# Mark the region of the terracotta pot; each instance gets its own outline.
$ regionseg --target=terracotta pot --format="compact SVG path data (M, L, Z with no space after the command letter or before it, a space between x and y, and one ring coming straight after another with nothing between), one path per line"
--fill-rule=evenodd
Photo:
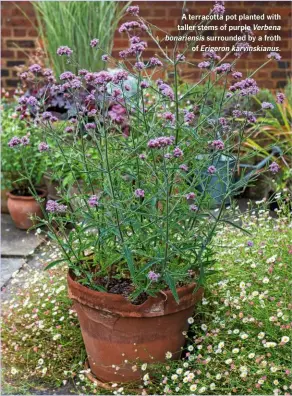
M7 196L8 190L4 190L6 189L2 190L1 191L1 213L9 213L8 207L7 204Z
M181 349L185 342L185 337L182 333L188 329L187 319L192 315L195 304L201 299L203 292L202 288L193 293L195 286L194 284L176 289L181 302L177 304L169 290L155 298L150 296L142 305L133 305L122 295L99 292L89 289L74 280L72 274L68 273L69 296L74 302L74 306L77 312L91 370L102 382L129 382L141 379L141 372L131 370L136 362L165 362L165 355L169 350L173 355L172 359L180 359Z
M17 228L26 230L33 226L34 222L30 218L31 215L35 215L39 217L43 217L43 215L40 204L37 202L33 196L20 196L13 194L13 191L7 193L8 198L7 203L10 214ZM38 189L40 198L44 198L47 196L47 192L44 190Z

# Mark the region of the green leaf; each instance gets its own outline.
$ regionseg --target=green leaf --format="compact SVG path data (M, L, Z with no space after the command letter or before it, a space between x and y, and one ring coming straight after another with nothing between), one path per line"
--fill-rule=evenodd
M131 251L130 250L128 247L129 246L124 246L124 252L125 256L128 266L133 282L135 282L135 267Z
M140 275L148 269L154 264L158 262L160 260L153 260L149 262L144 266L143 266L141 270L137 273L136 277L140 276Z
M219 221L227 223L233 226L233 227L237 228L246 233L250 235L252 235L252 233L247 230L246 230L240 226L236 224L229 220L225 219L222 219Z
M57 260L53 261L46 266L45 269L46 270L47 270L55 266L60 263L68 261L65 259L59 259L61 260Z
M170 273L166 272L164 276L164 278L172 293L174 297L176 302L179 304L179 298L176 289L175 283L173 278Z

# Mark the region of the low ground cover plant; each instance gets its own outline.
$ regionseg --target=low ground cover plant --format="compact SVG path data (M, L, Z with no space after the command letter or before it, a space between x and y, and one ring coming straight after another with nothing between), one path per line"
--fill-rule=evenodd
M186 337L186 343L183 360L177 362L169 361L157 367L139 362L138 366L142 369L143 384L140 392L147 394L264 394L291 395L291 373L290 362L291 340L291 300L292 228L288 197L277 195L280 210L278 219L272 218L266 208L267 203L260 203L246 214L234 214L238 220L244 224L250 235L230 227L220 231L215 241L217 262L213 269L217 271L208 279L204 297L193 318L188 319L191 327ZM7 393L25 392L36 387L46 389L71 383L70 390L74 393L92 394L96 393L125 394L138 392L133 389L113 384L112 391L96 388L86 380L84 366L85 353L76 315L67 296L66 285L66 270L58 268L43 273L32 269L27 275L24 283L25 272L15 274L11 291L13 298L4 302L2 322L2 350L3 372ZM59 251L54 248L51 257L43 265L59 256Z

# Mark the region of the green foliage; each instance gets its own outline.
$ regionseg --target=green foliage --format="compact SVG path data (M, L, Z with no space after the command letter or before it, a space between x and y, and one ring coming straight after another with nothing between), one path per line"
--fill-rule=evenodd
M276 190L281 190L285 187L290 187L292 192L291 180L292 162L292 86L290 81L287 85L284 91L286 98L283 104L277 103L273 94L269 92L269 95L263 97L259 95L254 99L260 107L261 99L266 100L274 105L273 109L266 111L264 115L262 114L257 118L257 122L250 128L247 131L248 138L245 143L247 153L256 152L259 157L266 157L271 150L273 146L277 146L281 148L283 154L278 161L282 168L281 177L277 177L278 188L276 185Z
M77 73L77 66L73 65L67 64L63 57L58 56L56 53L57 48L65 45L75 49L75 58L80 68L84 68L91 71L99 70L104 66L100 56L104 53L111 53L113 42L113 35L126 5L120 8L120 2L108 1L85 1L81 2L69 1L62 2L48 1L32 2L37 14L38 23L37 28L40 36L44 44L44 49L49 60L49 64L54 70L56 75L60 75L64 70L70 70ZM90 47L90 41L94 38L99 38L103 51L95 49L94 52Z

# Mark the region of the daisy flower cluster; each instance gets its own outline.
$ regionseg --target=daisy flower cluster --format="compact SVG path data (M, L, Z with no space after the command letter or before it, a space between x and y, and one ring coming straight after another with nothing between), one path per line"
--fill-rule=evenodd
M20 389L30 389L34 384L44 388L53 387L62 387L73 381L76 382L80 381L79 375L84 366L85 352L76 312L72 308L71 300L67 297L66 274L66 269L49 271L43 271L42 264L43 256L47 255L46 250L52 251L49 258L50 261L57 259L59 255L58 249L52 247L49 241L49 246L39 252L36 258L41 268L37 269L30 267L25 268L14 274L8 289L3 291L2 314L2 363L4 379L3 388L13 390L12 394L18 394ZM47 260L44 264L48 264Z
M221 230L217 237L218 250L215 268L217 272L208 279L202 304L198 306L193 317L189 318L190 332L184 334L186 338L186 346L182 353L182 360L177 362L166 360L166 364L151 372L144 384L148 394L212 394L216 395L231 394L261 394L288 395L292 394L290 361L292 333L291 296L290 292L292 281L291 273L292 255L292 229L291 214L284 217L285 207L278 210L279 217L273 220L268 210L260 209L238 216L237 221L250 235L233 228Z

